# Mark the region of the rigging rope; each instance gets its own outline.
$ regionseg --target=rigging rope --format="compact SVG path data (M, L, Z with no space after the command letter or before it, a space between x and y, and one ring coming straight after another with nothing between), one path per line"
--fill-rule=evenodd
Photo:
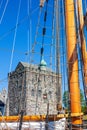
M55 8L57 9L55 11L56 11L56 57L58 56L58 57L60 57L60 48L59 48L59 35L60 35L60 28L59 28L59 25L60 25L60 14L59 13L60 13L60 1L57 0L55 0L55 4L56 4ZM56 67L56 72L59 74L60 73L60 58L56 58L56 65L57 67ZM59 79L58 79L59 80ZM59 81L58 82L59 82Z
M15 30L16 26L14 26L14 27L10 29L6 32L0 35L0 40L1 40L8 35L13 31ZM18 22L17 26L18 28L21 24L22 26L22 23L26 22L24 21L27 20L29 17L29 15L25 15L27 16L23 17L23 19L22 19ZM36 13L36 11L39 7L35 8L31 13L32 15L35 11ZM30 0L28 0L28 1L29 1Z
M0 35L0 40L1 40L8 35L17 28L16 27L15 25L14 27L10 29L6 32ZM26 16L18 22L17 27L18 27L24 23L26 19L27 21L28 17L29 16Z
M2 21L6 10L9 0L7 0L3 11L2 15L0 19L0 25Z
M64 48L62 48L62 53L63 53L63 72L62 72L64 75L62 77L63 80L62 81L63 81L64 93L66 91L67 88L66 87L65 81L67 80L65 78L66 77L66 69L64 65L64 63L67 64L65 63L67 61L65 60L66 59L66 54L67 52L66 52L66 42L63 37L64 37L64 33L65 33L65 15L64 15L64 1L62 0L62 15L63 15L63 27L64 27L64 30L62 30L62 46L65 46ZM66 99L65 99L65 102L68 102L68 101L66 101ZM65 51L65 54L64 51ZM65 48L65 50L64 49ZM63 32L64 32L64 33ZM65 43L65 44L64 44ZM65 61L65 62L64 61ZM61 66L62 66L62 65Z
M40 18L42 10L42 9L41 7L38 15L38 22L36 28L36 32L33 45L32 46L31 50L32 58L30 58L30 62L32 62L34 49L35 49L36 42L38 31L39 26L40 22Z
M53 10L52 23L52 41L50 49L50 62L51 70L53 66L52 65L52 61L53 61L52 57L53 51L53 47L55 44L54 38L53 37L55 33L54 29L55 27L55 23L54 25L55 19L55 11L54 7L55 9L54 4L54 0L53 3ZM46 26L46 28L47 28L47 27Z
M29 58L25 61L29 60L27 61L30 61L30 57L29 53L30 49L31 45L30 47L31 43L31 33L32 35L31 29L32 25L31 27L31 0L30 1L28 0L27 3L28 3L27 6L27 13L29 17L29 26L27 34L27 49L28 47L27 52L28 57L26 58Z
M13 44L11 57L10 63L9 72L11 71L12 66L13 56L15 45L16 38L17 30L18 21L19 17L21 4L21 0L19 2L18 13L16 22L16 26L14 34Z
M47 14L48 4L48 0L46 0L46 9L44 13L44 25L42 33L42 43L41 52L41 56L40 63L42 59L43 59L44 53L44 37L46 33L46 26Z

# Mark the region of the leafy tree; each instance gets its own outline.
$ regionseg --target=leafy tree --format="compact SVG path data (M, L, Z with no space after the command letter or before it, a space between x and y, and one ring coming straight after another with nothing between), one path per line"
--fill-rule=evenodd
M86 105L86 101L84 99L84 95L82 91L83 90L80 90L80 94L81 106L82 112L85 112L87 108Z
M82 90L80 90L80 94L81 106L85 106L86 104L84 99L84 95Z
M65 91L63 95L63 103L65 108L68 108L68 105L69 93L68 91Z
M86 104L84 99L84 95L82 90L80 90L80 94L81 106L82 112L84 112L86 108ZM63 95L63 103L65 108L68 109L68 105L69 93L68 91L65 91Z

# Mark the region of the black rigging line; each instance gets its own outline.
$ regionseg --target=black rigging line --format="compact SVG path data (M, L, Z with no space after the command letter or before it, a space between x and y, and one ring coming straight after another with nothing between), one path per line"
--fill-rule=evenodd
M25 111L21 110L20 115L21 115L20 119L19 130L22 130L22 128L23 116L24 112Z
M86 28L87 31L87 1L85 0L84 0L84 4L83 2L84 7L85 7L83 11L84 11L84 25Z
M49 130L48 125L49 119L48 121L49 109L49 102L47 105L47 112L46 119L45 130Z
M46 26L47 14L48 4L48 0L46 0L46 9L44 15L44 26L42 32L42 37L43 35L42 40L41 55L41 60L42 58L42 57L44 54L44 37L46 33Z
M41 57L40 62L41 62L44 52L44 37L46 33L46 29L45 25L46 27L47 14L47 10L48 0L46 0L46 11L44 13L44 26L42 30L42 46L40 50ZM40 82L40 73L41 69L39 67L39 73L38 82L37 91L36 98L37 96L36 101L36 108L37 106L38 97L38 93ZM47 130L47 128L45 129ZM41 8L42 8L42 7L41 6Z

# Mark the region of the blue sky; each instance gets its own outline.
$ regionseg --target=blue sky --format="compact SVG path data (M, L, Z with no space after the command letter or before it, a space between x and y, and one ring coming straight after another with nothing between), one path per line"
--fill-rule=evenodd
M29 8L29 0L21 0L20 12L19 15L18 22L21 23L18 27L17 30L15 42L15 44L13 56L12 65L11 64L11 57L13 43L15 31L16 22L17 18L19 4L20 0L0 0L0 38L0 76L0 91L4 87L8 88L6 87L8 86L7 81L8 72L14 70L20 60L21 61L27 62L27 57L25 54L28 50L28 43L29 45L28 34L30 21L29 17L27 17L30 12L31 16L30 14L31 20L31 37L30 42L33 44L36 31L37 21L38 21L39 5L39 0L30 0L30 11ZM52 21L52 10L53 0L49 0L49 5L52 5L48 7L49 15L50 16L48 16L46 25L49 27L53 26L52 25L51 19ZM61 71L62 73L65 72L64 76L63 85L64 87L64 84L67 84L66 71L63 67L62 68L63 64L61 65ZM61 45L65 46L65 41L63 37L65 37L65 32L63 31L64 32L60 32L60 37L62 37L62 40L60 40ZM35 55L34 58L35 60L39 62L40 58L39 55ZM50 48L48 47L45 48L45 53L46 55L50 53L47 52L50 51ZM47 31L47 35L51 37L52 31L48 29ZM42 26L43 24L43 12L40 19L40 22ZM64 63L65 65L66 60L65 55L63 60L61 57L61 63ZM42 37L38 36L37 39L38 43L42 41ZM36 49L39 53L41 46L41 44L40 46L36 46L35 50ZM52 41L49 39L45 38L45 43L49 43ZM45 56L44 57L47 63L49 57ZM39 33L41 33L42 29L39 28ZM61 51L61 55L63 52L64 51L65 53L66 47L65 50ZM62 19L60 25L62 25L62 21L63 23ZM8 2L7 6L6 6L6 2ZM11 66L11 70L10 68L10 64ZM62 18L64 17L59 16ZM85 0L82 1L85 2ZM49 67L49 62L48 65ZM6 9L4 8L6 7ZM50 13L51 11L51 15ZM64 83L65 81L66 83ZM87 3L87 0L86 1Z

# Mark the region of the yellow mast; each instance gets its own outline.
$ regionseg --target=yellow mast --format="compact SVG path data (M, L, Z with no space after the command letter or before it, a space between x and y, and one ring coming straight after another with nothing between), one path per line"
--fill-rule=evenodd
M69 80L70 97L71 103L70 101L71 113L77 113L75 114L79 113L80 115L81 111L80 98L80 96L79 81L78 76L79 78L78 73L78 64L77 53L77 49L76 45L77 47L76 43L77 45L76 34L76 28L75 21L74 6L74 0L65 0L65 7L66 23L66 27L67 43L67 54L68 64ZM77 115L77 119L76 117L72 117L72 124L77 125L82 124L82 120L79 115L78 117Z

